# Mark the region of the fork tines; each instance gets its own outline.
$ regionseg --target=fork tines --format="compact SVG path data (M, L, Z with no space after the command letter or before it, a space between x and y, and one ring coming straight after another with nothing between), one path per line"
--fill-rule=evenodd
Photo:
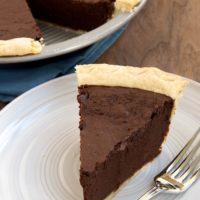
M191 185L199 176L200 178L200 167L198 167L198 166L200 162L200 155L198 152L197 154L199 147L200 149L200 140L198 137L200 132L200 128L198 128L198 129L189 141L181 151L174 159L166 169L166 171L164 171L172 176L170 177L172 177L181 182L188 182L188 185ZM197 141L195 145L194 144L196 140L197 138ZM198 154L197 155L197 156L194 155ZM189 177L190 179L190 180L188 179Z

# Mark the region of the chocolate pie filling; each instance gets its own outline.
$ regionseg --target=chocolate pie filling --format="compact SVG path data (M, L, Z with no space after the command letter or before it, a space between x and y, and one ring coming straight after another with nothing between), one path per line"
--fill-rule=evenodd
M79 92L78 99L80 106L80 123L81 153L80 158L81 162L80 175L80 181L83 187L85 200L102 200L112 192L117 190L122 183L130 177L138 170L147 163L151 161L160 153L162 144L168 131L171 113L174 102L172 98L161 94L139 89L119 87L89 86L79 86Z

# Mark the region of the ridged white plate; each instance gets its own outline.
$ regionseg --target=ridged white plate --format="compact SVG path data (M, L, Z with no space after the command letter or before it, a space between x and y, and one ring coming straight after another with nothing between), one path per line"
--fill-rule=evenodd
M77 92L77 83L74 75L69 75L49 82L30 91L15 100L0 112L0 200L82 200L82 190L79 181L79 134L78 123L79 119L78 112L78 105L76 100ZM162 153L154 162L149 165L132 180L115 198L115 200L135 200L148 189L153 183L153 178L176 154L188 140L200 124L200 84L191 81L180 102L178 109L171 126L170 133L165 145ZM200 180L187 192L178 196L163 194L154 199L167 200L172 200L176 199L189 200L195 200L199 198Z
M72 52L90 45L106 37L117 30L125 24L131 19L136 16L139 11L143 8L147 0L141 0L141 2L133 11L129 13L125 13L119 12L110 20L101 26L93 30L88 32L84 32L76 31L44 22L40 21L38 23L44 35L45 43L46 45L41 53L36 55L30 55L18 57L0 57L0 64L19 63L23 62L34 61L49 58L68 53Z

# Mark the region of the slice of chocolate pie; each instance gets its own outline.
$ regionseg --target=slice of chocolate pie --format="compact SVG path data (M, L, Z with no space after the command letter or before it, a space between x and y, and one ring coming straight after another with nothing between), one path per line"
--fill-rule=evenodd
M156 68L143 68L116 66L104 64L95 64L93 65L87 65L77 66L76 71L79 84L79 90L78 101L80 105L80 143L81 147L80 158L81 162L80 171L80 180L84 193L84 200L102 200L112 196L122 184L146 164L159 155L162 145L169 130L170 121L171 117L174 112L177 99L187 83L187 82L174 75L162 71Z

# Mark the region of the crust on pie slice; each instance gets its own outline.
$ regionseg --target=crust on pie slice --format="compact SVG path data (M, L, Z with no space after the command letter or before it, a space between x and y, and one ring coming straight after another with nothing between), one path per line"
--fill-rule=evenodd
M16 39L4 40L0 40L0 56L21 56L31 54L37 54L41 52L43 47L42 43L33 39L29 38L14 38Z
M78 85L88 85L111 86L119 86L124 87L141 89L163 94L170 97L175 100L177 99L182 91L189 82L185 80L176 75L169 73L163 71L157 68L153 67L141 67L143 68L135 67L114 65L102 64L91 64L89 65L79 65L76 67L76 71L78 79Z

